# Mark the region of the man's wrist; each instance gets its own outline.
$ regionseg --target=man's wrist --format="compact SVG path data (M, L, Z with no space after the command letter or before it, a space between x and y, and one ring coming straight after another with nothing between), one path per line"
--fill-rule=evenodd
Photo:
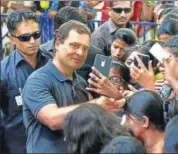
M99 100L98 102L98 98L96 99L94 99L89 102L90 103L100 105Z
M90 101L90 103L95 104L97 104L97 99L94 99Z

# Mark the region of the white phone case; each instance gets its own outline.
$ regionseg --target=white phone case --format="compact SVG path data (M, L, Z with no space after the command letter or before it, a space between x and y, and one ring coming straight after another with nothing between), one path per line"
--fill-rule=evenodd
M165 59L169 57L170 55L168 52L163 49L159 43L155 43L149 51L158 61L162 63L163 61L163 59Z

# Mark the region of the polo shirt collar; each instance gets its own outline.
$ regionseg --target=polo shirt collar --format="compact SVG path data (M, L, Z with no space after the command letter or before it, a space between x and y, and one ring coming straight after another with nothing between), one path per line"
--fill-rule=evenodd
M16 68L21 61L26 61L22 54L20 53L18 49L15 49L14 53L15 51L14 55L15 53L14 57L15 55L14 59L15 57L15 64ZM40 48L37 54L37 63L41 61L41 58L45 58L45 55L42 54L40 50Z
M118 28L114 23L111 18L108 20L108 26L110 34L114 33Z
M18 50L19 49L15 49L14 53L15 57L14 56L15 60L15 64L16 68L17 66L21 61L25 61L24 57L22 55Z
M53 60L49 60L47 64L47 67L48 69L57 79L58 80L61 82L63 82L68 80L69 81L68 77L67 79L66 77L63 73L59 71L52 61ZM76 72L74 72L73 75L73 81L77 79L77 83L78 81L78 80Z

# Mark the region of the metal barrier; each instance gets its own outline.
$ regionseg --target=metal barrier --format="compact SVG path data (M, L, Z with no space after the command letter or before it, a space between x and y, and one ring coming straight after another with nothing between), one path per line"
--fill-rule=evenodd
M40 23L41 39L41 43L44 43L48 41L48 40L52 40L54 37L54 22L52 18L49 18L48 14L46 12L42 17L41 15L39 19ZM157 24L154 22L139 22L131 21L132 24L137 25L143 25L144 27L144 40L145 42L145 38L146 34L145 35L146 30L146 26L149 25L152 27L156 26ZM105 22L107 21L102 20L104 21L100 20L93 20L93 23L97 23L96 22L100 25ZM0 16L5 18L8 16L5 14L3 14Z
M146 39L146 26L148 25L152 27L156 27L157 25L157 23L155 22L145 22L147 21L140 22L132 21L130 22L134 25L142 25L144 28L143 40L145 41Z

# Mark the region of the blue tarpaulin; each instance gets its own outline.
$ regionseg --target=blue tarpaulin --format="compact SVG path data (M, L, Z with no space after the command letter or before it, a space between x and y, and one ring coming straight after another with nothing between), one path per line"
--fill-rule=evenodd
M41 37L41 43L44 43L48 41L53 39L54 37L54 26L53 19L48 17L47 11L45 14L44 12L44 15L40 17L40 23Z

